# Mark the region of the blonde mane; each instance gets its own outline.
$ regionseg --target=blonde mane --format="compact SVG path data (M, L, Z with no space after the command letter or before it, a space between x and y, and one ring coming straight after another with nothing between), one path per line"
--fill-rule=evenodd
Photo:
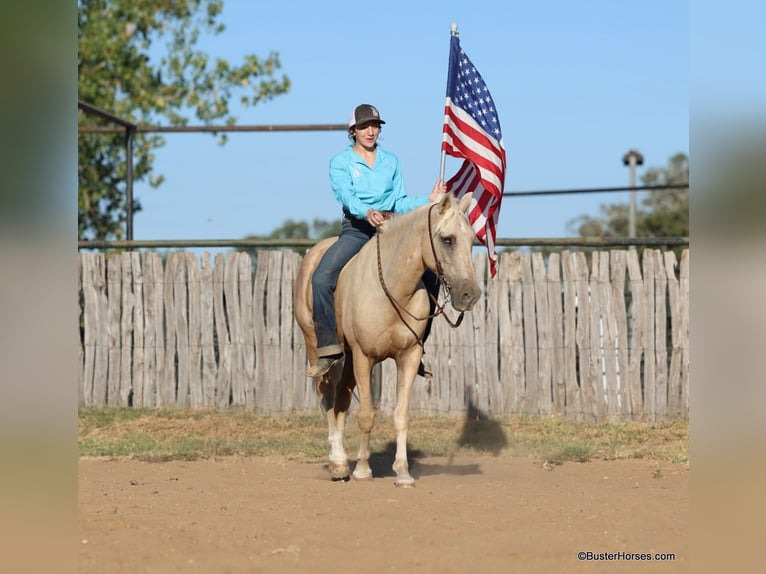
M411 220L417 220L421 212L427 210L435 204L429 203L403 214L393 214L391 218L385 222L380 232L387 233L397 234L401 228L408 231L412 225ZM451 197L453 209L450 209L444 217L437 218L434 226L431 231L433 233L439 233L455 218L465 218L465 216L458 208L457 200Z

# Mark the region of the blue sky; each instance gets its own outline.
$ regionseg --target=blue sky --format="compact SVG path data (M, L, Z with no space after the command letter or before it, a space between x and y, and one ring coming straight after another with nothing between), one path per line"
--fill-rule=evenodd
M596 0L575 3L567 0L472 2L443 1L366 3L344 1L263 3L240 0L225 0L222 18L227 31L204 39L201 46L209 55L238 63L245 54L279 52L284 73L292 80L291 92L252 109L233 109L239 124L317 124L346 122L353 107L361 102L376 104L386 122L379 143L399 156L408 194L427 194L439 174L441 133L451 21L458 23L462 47L479 70L491 92L500 116L507 156L506 192L628 185L628 171L620 159L631 148L639 149L646 160L638 175L648 167L662 166L677 152L689 153L689 3L677 0L652 0L636 3ZM156 170L167 178L158 190L141 183L134 190L144 209L135 216L134 239L232 239L267 234L288 220L336 219L341 211L328 185L328 159L348 144L344 132L233 133L223 148L207 134L167 134L165 147L157 151ZM569 237L567 222L582 214L596 215L601 204L628 200L628 193L599 194L503 199L497 237ZM449 158L446 177L455 172L458 162Z

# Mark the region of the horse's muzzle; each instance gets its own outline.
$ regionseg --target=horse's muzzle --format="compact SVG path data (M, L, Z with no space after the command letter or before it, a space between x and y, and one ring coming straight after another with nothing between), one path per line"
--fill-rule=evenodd
M479 299L482 294L481 288L475 283L460 286L460 288L453 285L451 289L451 302L456 311L462 312L469 311Z

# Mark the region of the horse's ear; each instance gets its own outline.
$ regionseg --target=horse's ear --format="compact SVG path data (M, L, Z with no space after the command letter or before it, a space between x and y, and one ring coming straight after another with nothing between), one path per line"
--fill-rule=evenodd
M461 199L459 203L459 207L462 212L467 212L471 202L473 196L473 192L469 192L464 195Z
M446 193L441 194L441 198L438 203L439 207L439 214L443 214L448 208L452 199L452 194Z

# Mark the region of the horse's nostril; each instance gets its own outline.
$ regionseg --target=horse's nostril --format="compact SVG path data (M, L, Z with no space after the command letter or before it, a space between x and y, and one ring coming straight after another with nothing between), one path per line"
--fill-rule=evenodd
M468 291L463 294L462 301L465 307L469 308L473 306L479 299L481 295L481 289L473 289Z
M474 290L463 291L459 299L460 306L464 310L469 310L476 302L479 298L480 294L481 293Z

